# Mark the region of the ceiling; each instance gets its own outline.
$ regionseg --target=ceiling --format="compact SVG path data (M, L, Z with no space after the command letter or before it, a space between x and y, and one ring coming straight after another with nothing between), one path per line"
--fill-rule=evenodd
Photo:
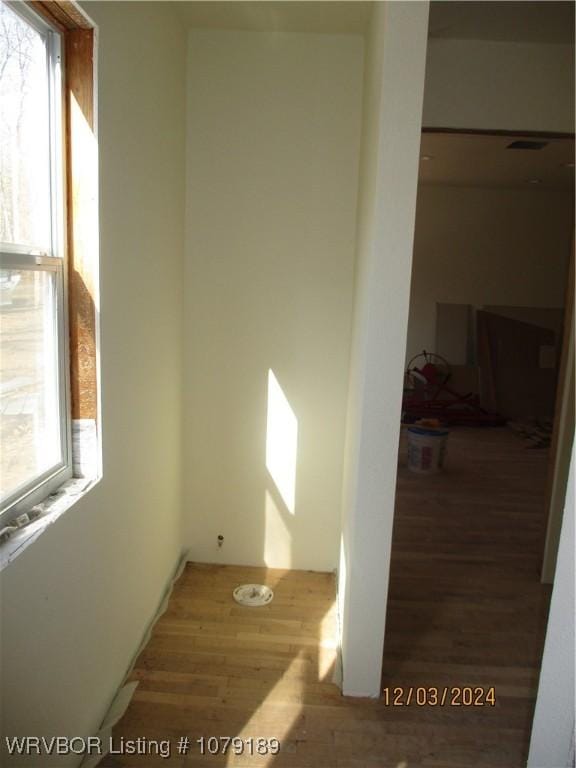
M219 29L267 30L292 32L363 34L367 28L373 3L362 0L226 0L184 0L173 4L177 14L186 26ZM574 3L569 0L518 0L503 2L499 0L432 0L430 10L429 36L436 38L484 39L502 41L557 43L574 43Z
M504 2L496 0L487 1L467 0L433 0L430 5L429 36L435 38L479 39L501 41L555 43L574 44L574 28L575 22L574 3L566 0L520 0Z
M196 0L192 2L174 2L176 11L187 26L193 27L221 29L269 30L287 32L362 34L366 29L370 15L372 3L359 0L350 1L310 0L291 0L278 2L274 0L223 0L219 2Z
M432 133L424 132L422 136L419 180L421 184L434 185L468 186L497 188L552 188L574 190L574 167L565 167L569 163L574 163L574 138L545 139L548 143L544 148L536 150L524 149L510 150L506 147L515 140L534 140L533 137L445 133ZM537 178L540 183L530 183Z

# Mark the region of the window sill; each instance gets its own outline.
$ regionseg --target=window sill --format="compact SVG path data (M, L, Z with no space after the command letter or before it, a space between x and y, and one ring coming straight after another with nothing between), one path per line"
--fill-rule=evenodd
M0 540L0 573L13 561L65 512L84 496L98 483L100 478L95 479L79 478L72 478L64 483L61 487L42 502L35 505L33 509L41 513L27 525Z

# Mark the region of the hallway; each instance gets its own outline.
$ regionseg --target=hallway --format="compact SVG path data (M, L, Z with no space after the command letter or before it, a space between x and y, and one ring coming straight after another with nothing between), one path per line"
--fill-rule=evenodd
M392 719L416 731L425 744L426 732L436 739L445 731L450 748L440 752L430 747L422 764L450 766L499 766L511 768L525 764L551 589L539 581L545 526L543 513L548 451L533 449L506 428L489 429L454 428L449 438L445 471L435 476L418 476L406 469L406 434L402 434L384 660L383 687L435 686L495 688L496 706L425 708L415 706L393 709Z

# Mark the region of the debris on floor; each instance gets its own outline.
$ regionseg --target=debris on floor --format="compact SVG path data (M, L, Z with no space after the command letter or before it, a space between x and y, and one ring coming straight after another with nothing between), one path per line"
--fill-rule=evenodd
M529 421L508 421L507 426L517 435L530 443L527 447L532 448L544 448L549 447L551 439L553 425L551 421L543 421L531 420Z

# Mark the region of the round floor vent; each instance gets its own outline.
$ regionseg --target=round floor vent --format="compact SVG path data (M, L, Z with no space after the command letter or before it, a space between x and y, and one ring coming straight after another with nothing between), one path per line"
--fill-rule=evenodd
M272 590L268 587L264 585L254 584L245 584L237 587L233 592L233 596L236 602L244 606L257 607L263 606L269 604L272 600L274 595Z

